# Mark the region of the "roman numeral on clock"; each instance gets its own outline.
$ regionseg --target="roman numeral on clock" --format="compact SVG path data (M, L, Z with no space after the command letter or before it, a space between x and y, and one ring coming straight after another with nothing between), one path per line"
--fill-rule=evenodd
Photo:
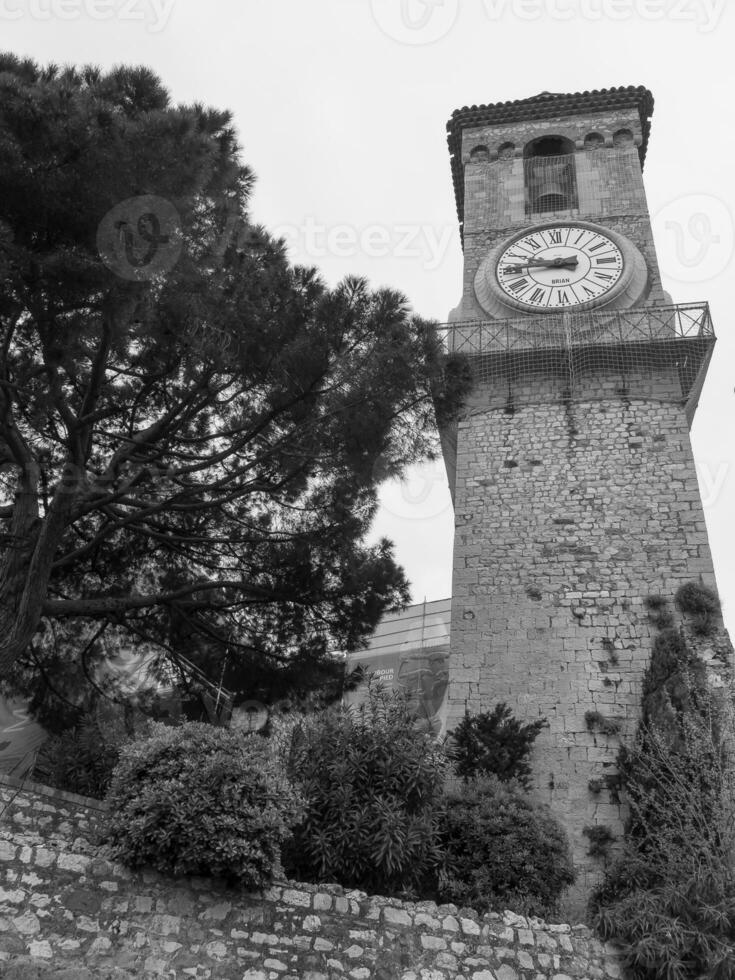
M548 236L552 244L561 244L562 234L562 230L548 230Z
M557 290L557 305L565 305L569 303L569 298L566 290Z
M515 293L519 293L529 284L529 280L527 278L523 278L508 284L508 288Z
M595 258L596 265L614 263L618 260L614 256L612 257Z
M545 294L545 290L540 288L536 288L533 292L528 299L529 302L539 302Z
M533 249L533 250L537 250L541 247L541 243L532 238L530 238L525 240L529 247Z
M591 245L588 249L589 252L594 252L601 248L605 248L608 243L606 242L601 242L596 245L592 246Z
M601 272L595 269L594 274L599 280L607 281L611 281L615 277L605 272Z

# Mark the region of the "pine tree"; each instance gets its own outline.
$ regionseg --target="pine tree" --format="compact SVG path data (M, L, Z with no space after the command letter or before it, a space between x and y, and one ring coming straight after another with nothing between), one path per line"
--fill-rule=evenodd
M135 642L152 641L171 659L180 651L246 687L250 673L293 669L302 678L334 648L356 648L386 610L408 601L408 584L387 540L370 547L363 542L376 512L379 480L435 452L431 386L448 413L461 386L462 370L443 373L436 330L411 315L401 294L350 278L330 290L313 270L289 265L283 245L249 222L247 208L254 176L242 162L230 114L200 106L173 106L160 81L147 69L44 68L5 54L0 62L0 416L0 678L27 652L42 622L111 624Z

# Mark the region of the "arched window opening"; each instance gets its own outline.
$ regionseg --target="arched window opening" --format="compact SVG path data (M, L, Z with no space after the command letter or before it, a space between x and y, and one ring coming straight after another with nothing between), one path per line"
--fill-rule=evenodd
M630 146L634 144L634 140L633 133L628 129L621 129L613 134L613 145L617 147L622 146Z
M574 147L572 140L559 136L544 136L530 142L524 148L524 172L525 206L526 214L536 214L570 210L578 207L578 201Z

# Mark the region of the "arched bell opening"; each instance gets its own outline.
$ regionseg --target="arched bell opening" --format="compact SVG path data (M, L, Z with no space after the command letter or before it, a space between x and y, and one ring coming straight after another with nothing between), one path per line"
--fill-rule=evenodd
M552 135L537 138L524 146L524 176L525 210L528 215L570 211L578 207L578 199L574 147L573 142L565 137Z

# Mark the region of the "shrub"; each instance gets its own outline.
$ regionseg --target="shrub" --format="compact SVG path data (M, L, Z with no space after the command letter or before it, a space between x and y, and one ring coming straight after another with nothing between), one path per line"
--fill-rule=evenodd
M57 735L51 735L41 747L34 769L34 777L47 784L62 790L100 799L104 797L109 786L113 771L119 760L121 748L129 739L122 720L108 715L105 724L101 724L96 712L91 711L84 715L76 726Z
M515 779L528 789L531 781L531 769L529 758L533 743L547 720L541 719L524 725L513 716L511 709L504 703L498 703L491 712L483 712L473 716L467 714L454 731L450 733L453 742L451 754L457 774L466 779L484 775L495 775L501 780Z
M631 748L620 752L620 774L630 808L623 848L590 900L593 922L603 939L613 939L623 947L625 964L634 980L701 980L732 980L735 976L735 745L734 694L725 687L709 689L705 669L681 633L670 629L656 637L650 663L643 680L643 718ZM698 588L683 587L676 596L684 593L684 607Z
M264 738L193 722L172 728L156 723L151 737L133 742L123 749L107 798L110 809L109 837L114 855L133 868L146 864L166 873L222 876L247 888L260 887L271 879L280 859L280 848L300 814L299 798L281 775Z
M650 594L644 597L644 605L650 610L655 611L663 609L667 603L667 598L659 594Z
M306 800L306 819L295 829L293 843L284 853L284 864L292 876L311 881L332 881L382 894L416 894L426 887L425 882L439 860L436 808L442 796L446 760L431 736L416 731L414 718L403 695L385 693L371 684L365 702L359 706L333 708L294 724L290 738L281 741L281 754Z
M621 724L620 720L613 718L608 718L600 712L596 710L589 710L585 712L585 723L588 731L592 732L596 729L602 734L608 736L618 735L621 729Z
M605 825L593 825L587 826L583 829L583 834L588 837L590 844L587 852L589 856L606 858L609 852L610 847L614 840L614 836L609 826Z
M672 746L676 746L681 718L687 713L696 712L707 703L708 693L705 665L690 648L682 634L676 630L666 630L655 637L650 662L644 675L642 685L642 717L645 725L653 725L662 731L666 730Z
M688 719L682 726L684 742L672 753L669 736L651 727L641 733L626 765L625 781L631 810L623 851L608 870L602 886L592 895L591 910L595 927L604 939L613 939L623 947L625 964L634 980L655 980L659 978L731 980L735 975L735 795L729 763L722 750L722 742L712 721Z
M720 613L721 607L719 598L714 591L696 582L688 582L679 588L675 596L675 602L681 612L692 617L692 627L695 633L702 635L708 635L716 629L715 618Z
M714 591L696 582L690 582L682 585L677 591L675 597L675 602L680 611L688 615L718 614L721 608L719 598Z
M563 829L545 806L534 803L517 783L500 781L497 777L489 776L461 785L456 791L448 793L441 823L444 855L438 890L438 901L470 906L480 912L510 908L531 915L547 916L552 915L562 892L575 878L568 842Z

